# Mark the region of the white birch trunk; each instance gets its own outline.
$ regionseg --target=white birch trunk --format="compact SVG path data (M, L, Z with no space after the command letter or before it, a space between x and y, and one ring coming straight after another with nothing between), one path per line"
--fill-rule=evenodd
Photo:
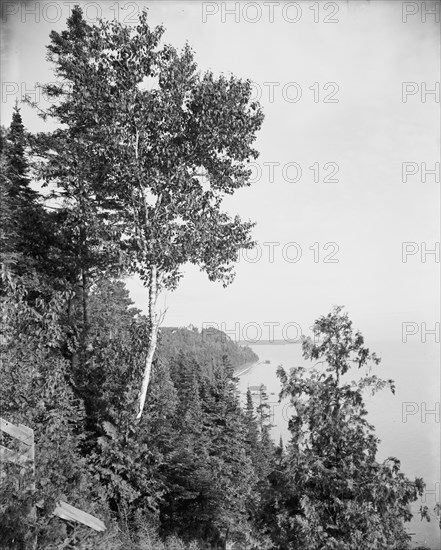
M156 305L158 293L157 268L154 265L151 269L151 277L149 293L149 316L151 323L151 331L146 359L141 387L139 395L139 402L138 411L136 419L139 420L142 415L145 403L151 372L152 364L157 344L157 339L159 328L160 318L156 309Z

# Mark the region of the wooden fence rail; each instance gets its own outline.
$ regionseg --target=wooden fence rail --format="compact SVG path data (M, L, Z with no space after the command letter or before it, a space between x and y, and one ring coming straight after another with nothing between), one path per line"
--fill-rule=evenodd
M21 471L23 472L27 463L32 463L30 464L35 475L35 449L34 434L33 430L28 427L21 424L17 426L0 417L0 432L4 432L19 441L19 450L15 451L0 445L0 467L2 462L8 462L18 464L23 466ZM92 515L81 510L63 501L58 501L52 514L62 519L78 522L100 532L106 530L105 524L100 520ZM35 508L31 513L35 518ZM32 489L35 490L35 483L32 483ZM3 474L0 469L0 480Z

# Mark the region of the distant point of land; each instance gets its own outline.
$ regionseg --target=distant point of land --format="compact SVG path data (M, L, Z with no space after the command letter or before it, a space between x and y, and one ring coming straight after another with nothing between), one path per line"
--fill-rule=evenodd
M286 340L262 340L254 341L250 340L246 341L238 341L237 343L242 346L257 345L283 345L302 344L301 340L290 341Z

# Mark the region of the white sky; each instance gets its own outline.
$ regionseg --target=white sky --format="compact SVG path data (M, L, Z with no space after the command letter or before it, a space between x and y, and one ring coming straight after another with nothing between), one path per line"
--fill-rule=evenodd
M415 242L421 252L423 242L431 250L439 240L439 183L431 173L423 184L420 172L402 183L402 162L426 163L429 170L439 158L440 144L439 94L421 97L422 82L431 90L440 79L439 17L427 14L425 23L423 8L440 7L437 2L362 1L336 2L301 2L260 4L260 20L255 2L238 2L236 16L224 13L234 7L234 2L196 2L77 2L87 9L86 16L92 21L99 9L103 17L129 18L143 7L149 7L149 23L166 25L165 40L180 48L187 40L195 51L199 68L252 79L266 116L257 144L261 175L252 186L235 194L226 204L229 210L258 223L253 235L261 244L261 258L255 262L240 260L235 281L228 289L210 281L195 268L189 266L177 292L166 295L166 325L198 325L212 321L232 332L237 322L239 337L255 337L256 330L244 328L246 323L258 323L262 328L261 338L269 338L268 328L262 323L298 323L306 333L315 318L328 312L333 304L345 304L354 323L371 340L401 341L402 322L425 323L431 329L439 318L439 259L429 254L423 263L420 252L402 262L402 242ZM9 13L2 62L2 125L9 125L14 101L25 90L34 90L35 83L53 80L45 51L51 29L61 30L70 11L68 2L40 1L22 7L11 2L3 3ZM338 165L337 183L314 183L311 165L319 163L321 179L331 171L322 169L326 162ZM41 131L45 126L27 106L21 108L26 128ZM147 296L140 283L129 284L137 305L142 308ZM419 91L402 102L402 82L414 82ZM288 163L297 163L302 169L301 179L294 183L295 168L282 169ZM294 264L295 247L283 248L288 243L297 243L303 256ZM323 103L324 97L337 89L338 103ZM323 263L324 256L336 250L337 263ZM269 248L263 242L281 243L274 248L274 261L270 263ZM299 101L293 103L296 87L287 83L296 83L303 93ZM262 163L274 163L274 181L270 182L268 165ZM314 102L313 83L320 92L319 102ZM275 83L273 102L266 83ZM320 253L317 264L311 247L314 243ZM323 23L324 16L339 22ZM407 11L407 21L403 23L403 10Z

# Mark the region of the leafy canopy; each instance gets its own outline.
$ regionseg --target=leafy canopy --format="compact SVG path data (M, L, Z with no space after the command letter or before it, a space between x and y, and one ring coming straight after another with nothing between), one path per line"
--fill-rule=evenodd
M221 210L223 196L249 184L250 170L246 164L259 153L251 146L264 118L257 103L251 101L251 81L198 72L193 53L188 44L179 52L169 45L159 45L164 30L161 26L151 29L147 22L147 12L143 12L136 27L128 28L115 21L102 21L93 26L87 25L78 6L68 21L68 29L60 33L52 32L49 54L64 85L47 87L46 92L61 100L50 108L50 115L70 127L72 138L77 134L85 153L94 158L94 168L87 173L95 199L103 208L118 210L124 229L123 239L132 261L132 266L148 284L151 279L151 266L156 266L160 285L173 289L182 275L181 266L188 262L198 265L210 278L228 284L233 278L233 264L238 258L238 249L253 246L249 233L253 224Z

